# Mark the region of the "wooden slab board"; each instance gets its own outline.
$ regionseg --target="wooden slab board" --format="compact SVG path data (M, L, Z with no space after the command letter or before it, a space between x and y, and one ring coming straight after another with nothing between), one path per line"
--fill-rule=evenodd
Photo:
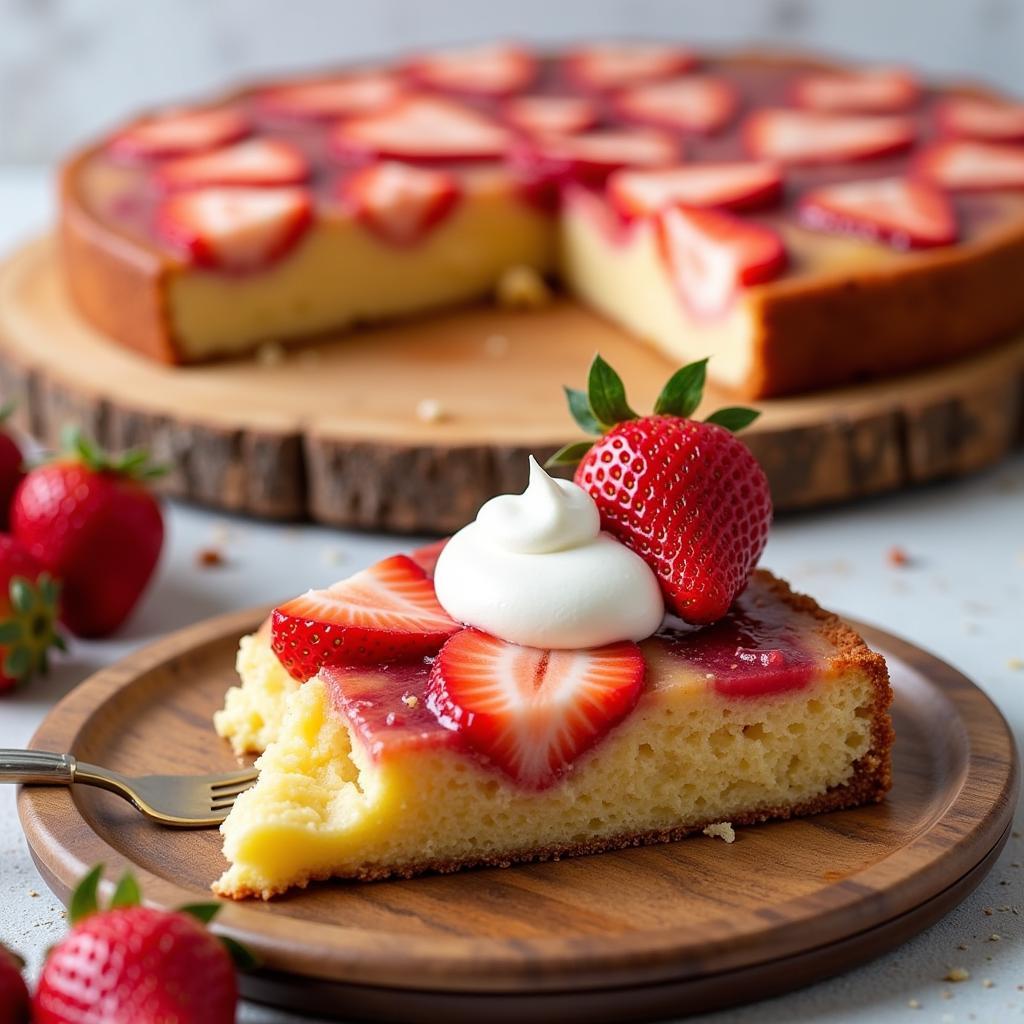
M1005 842L1014 806L1018 773L1012 737L1003 718L982 691L945 663L879 630L857 627L888 660L896 691L895 786L883 805L740 830L732 846L711 837L543 864L386 882L324 884L269 903L227 904L218 927L249 944L263 960L263 972L245 979L245 992L266 1001L344 1018L417 1021L617 1021L681 1015L785 991L875 956L937 920L979 882ZM262 615L246 611L195 625L103 670L72 692L51 712L32 741L37 749L64 750L128 773L217 771L235 765L228 747L213 734L210 718L234 678L233 661L238 635L254 627ZM112 876L129 867L139 876L148 900L165 907L203 899L223 867L218 833L165 830L148 823L121 801L105 792L25 787L19 795L20 816L35 860L48 883L63 899L90 864L103 861Z
M590 360L598 350L621 371L636 408L647 409L675 366L643 344L567 299L539 312L513 313L485 305L308 343L272 363L253 358L197 367L171 368L153 364L108 342L79 318L64 292L53 240L40 240L17 252L0 270L0 393L19 402L21 424L52 445L66 421L77 421L108 447L146 445L173 470L164 483L168 493L219 508L274 519L310 518L333 526L447 533L465 524L487 497L524 488L528 452L543 458L576 435L559 385L582 386ZM796 509L870 495L915 483L971 472L1000 458L1021 439L1024 407L1024 337L968 361L906 378L807 396L759 403L764 415L745 436L769 476L778 510ZM438 403L445 416L436 424L419 420L416 409L425 400ZM706 411L736 400L709 390Z

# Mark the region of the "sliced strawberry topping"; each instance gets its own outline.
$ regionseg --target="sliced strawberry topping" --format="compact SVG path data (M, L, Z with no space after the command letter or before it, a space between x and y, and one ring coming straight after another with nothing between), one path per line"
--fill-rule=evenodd
M493 44L469 47L456 50L435 51L416 58L406 65L406 73L418 84L436 89L469 95L496 97L507 96L527 88L536 76L537 62L530 52L521 47L508 44Z
M310 171L306 159L298 149L286 142L269 139L250 139L222 149L177 159L164 164L156 171L156 180L163 187L169 189L191 188L212 185L266 186L300 184L308 179Z
M539 790L551 785L633 709L643 689L646 667L640 650L635 643L623 642L592 650L552 651L514 645L475 630L465 630L450 638L436 658L427 689L427 702L442 723L461 734L466 743L523 786Z
M853 234L884 241L898 248L917 248L952 244L957 238L956 216L949 199L932 185L904 178L885 178L865 181L839 183L814 190L803 197L799 205L799 215L803 223L815 229L836 233Z
M916 162L916 169L919 175L947 189L961 191L979 191L1024 188L1024 148L980 142L952 140L935 144L922 152Z
M686 206L723 209L749 209L777 202L782 193L782 177L777 164L758 161L741 161L721 164L696 164L656 170L621 170L614 173L608 182L608 196L613 205L626 217L642 217L651 215L667 206L680 204Z
M796 82L793 88L793 99L799 106L818 111L832 113L890 113L902 111L911 107L919 100L920 90L918 82L908 71L896 68L871 68L858 71L807 75Z
M500 159L505 153L511 138L509 131L484 115L451 100L426 96L408 98L379 113L349 120L336 128L330 137L334 150L342 158L365 158L378 157L419 161L459 161Z
M937 125L944 134L983 140L1011 142L1024 140L1024 104L1000 101L995 99L971 97L954 97L946 100L938 105L936 112Z
M738 106L739 98L735 88L723 79L706 75L697 75L636 87L623 91L614 100L615 108L620 115L630 120L702 134L711 134L723 128L733 116Z
M592 101L583 97L541 95L537 96L522 96L508 100L502 108L506 121L520 130L530 134L542 135L551 134L573 134L591 128L598 121L598 108Z
M156 233L170 244L185 251L199 264L234 271L245 271L263 266L284 253L301 237L312 220L312 201L305 188L240 188L212 187L176 193L162 202L156 214Z
M697 317L709 319L719 316L728 310L741 287L767 281L779 275L786 265L786 254L782 241L776 233L768 228L719 211L690 209L676 206L663 210L658 216L659 239L663 257L686 305Z
M463 628L449 617L437 601L432 581L418 564L403 554L387 559L324 590L310 591L275 609L272 615L272 648L292 676L302 682L313 677L324 665L361 666L416 659L436 653L448 637Z
M898 117L846 116L780 109L766 109L751 114L743 128L747 148L754 156L794 164L814 164L860 160L886 155L904 150L914 142L914 125L909 119Z
M276 86L261 92L256 99L259 105L270 114L298 119L323 120L360 115L378 111L396 102L404 93L405 87L395 76L377 71L335 78Z
M568 51L563 58L563 67L567 77L581 87L596 90L611 90L671 77L686 72L696 64L696 57L692 51L676 45L651 43L609 43L589 45Z
M241 113L231 108L224 107L201 110L186 110L167 113L144 120L121 132L110 141L109 150L115 155L128 158L149 159L165 158L201 152L234 142L249 134L250 125Z
M379 236L392 243L408 244L419 239L442 220L453 208L460 195L459 183L454 176L446 172L388 161L363 167L341 183L340 196L342 203Z

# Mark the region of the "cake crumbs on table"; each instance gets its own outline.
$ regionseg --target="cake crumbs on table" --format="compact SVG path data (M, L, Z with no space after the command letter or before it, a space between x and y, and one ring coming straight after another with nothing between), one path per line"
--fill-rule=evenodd
M226 564L227 560L221 549L214 546L208 546L199 549L196 556L197 563L200 567L207 568L220 567Z
M1013 671L1020 671L1024 670L1024 658L1014 656L1007 659L1007 668Z
M949 969L943 979L953 983L959 983L964 982L970 979L970 972L965 968L956 966Z
M922 1005L920 1001L916 998L912 998L907 1001L907 1006L912 1009L921 1009Z
M992 942L996 942L1001 941L1001 936L997 933L993 933L989 936L988 941Z
M720 822L710 824L703 829L703 834L709 837L722 839L727 844L732 844L735 840L735 830L730 822Z
M887 560L890 565L896 567L905 567L912 564L912 559L906 549L898 545L894 545L889 550L887 554Z
M982 986L987 989L994 988L995 984L993 980L989 978L982 979Z

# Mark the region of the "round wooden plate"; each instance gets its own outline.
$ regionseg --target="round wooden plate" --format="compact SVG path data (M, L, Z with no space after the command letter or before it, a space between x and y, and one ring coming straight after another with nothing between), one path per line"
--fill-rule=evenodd
M528 452L544 457L575 435L559 384L582 385L591 357L598 350L621 371L637 408L649 408L674 366L649 348L567 299L535 313L513 313L483 306L313 342L273 362L251 359L187 368L155 365L111 343L77 317L63 290L53 241L44 240L25 247L0 268L0 391L18 401L22 424L51 444L69 419L80 423L108 447L145 444L173 468L164 485L175 495L222 508L272 518L309 517L335 526L449 533L471 519L486 498L525 487ZM745 437L769 475L777 509L795 509L868 495L914 483L973 471L1001 457L1020 439L1024 401L1024 337L970 360L916 376L808 396L758 403L764 414ZM421 422L416 409L425 399L437 402L445 416L437 423ZM706 411L736 400L708 390Z
M387 882L321 885L271 903L226 904L218 926L253 947L266 969L244 980L247 994L269 1002L341 1017L415 1021L612 1021L678 1015L773 994L848 968L899 943L946 912L979 882L1006 841L1017 787L1016 753L1008 726L990 700L964 676L929 654L876 629L857 627L888 660L896 690L895 786L884 805L740 830L734 845L707 838L551 863ZM261 618L244 611L183 630L93 676L55 707L32 740L36 749L63 750L128 773L217 771L234 766L229 749L214 734L209 721L232 680L236 640ZM129 867L139 876L148 899L164 907L203 899L223 867L218 833L165 830L149 824L118 798L97 790L25 787L19 795L21 819L36 862L49 885L64 899L88 866L103 861L111 878Z

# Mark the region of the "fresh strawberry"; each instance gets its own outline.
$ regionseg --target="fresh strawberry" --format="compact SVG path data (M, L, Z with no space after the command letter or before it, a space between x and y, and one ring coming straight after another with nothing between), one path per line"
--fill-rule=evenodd
M85 637L102 637L116 630L133 610L155 569L163 545L164 529L161 507L146 484L163 471L149 464L146 452L135 450L110 458L74 430L67 431L64 452L53 461L30 470L16 493L12 508L12 529L16 538L62 585L61 620L73 634Z
M237 141L249 134L251 125L239 111L229 107L173 111L141 121L118 134L109 143L109 151L119 157L137 159L160 159L202 152Z
M428 576L432 578L441 552L447 544L449 538L445 538L416 549L410 553L410 557L417 565L421 567Z
M505 120L514 127L530 135L567 135L587 130L597 124L599 113L596 104L587 98L576 96L528 95L513 98L506 101L502 108Z
M284 254L295 245L312 222L312 200L308 190L300 187L261 188L211 187L177 193L163 200L156 213L157 234L170 245L180 250L199 265L240 272L261 268Z
M0 943L0 1024L30 1024L30 996L22 972L24 968L23 961Z
M787 258L782 239L772 229L723 212L673 206L662 210L656 217L661 255L680 294L691 313L702 319L714 319L728 311L742 287L765 282L779 276L786 267Z
M341 77L294 83L271 87L258 94L257 101L262 110L272 115L303 120L331 120L376 112L390 106L406 93L405 86L393 75L373 71Z
M638 645L627 641L589 650L546 650L511 644L480 631L466 629L449 638L435 660L428 683L426 702L442 723L459 733L467 744L524 787L540 790L551 785L633 709L643 689L646 667Z
M1024 148L965 140L950 140L934 144L922 152L915 162L915 170L918 175L946 189L960 191L1016 190L1024 189Z
M566 388L572 415L586 432L602 434L597 441L569 444L554 456L550 465L578 465L573 479L593 497L599 508L603 528L639 554L657 575L668 609L692 624L707 624L719 620L746 585L764 548L772 515L768 480L748 448L732 434L756 419L756 411L735 407L722 409L702 421L691 419L702 398L707 359L684 367L672 376L658 398L653 415L640 417L629 407L621 379L598 355L591 366L587 392Z
M804 111L769 108L757 111L748 118L744 126L744 137L748 150L756 157L792 164L811 164L834 163L874 158L902 151L910 147L914 140L914 125L909 119L901 117L838 115Z
M308 164L301 152L289 143L272 139L252 139L206 153L180 158L163 164L156 172L155 179L160 186L169 190L217 185L226 186L271 186L299 184L307 180L310 173Z
M629 120L703 135L712 134L724 128L733 117L738 107L739 97L735 88L726 80L708 75L695 75L635 87L618 93L614 101L614 106L619 115Z
M430 88L472 96L503 97L527 89L537 74L537 62L533 55L523 47L499 43L473 46L460 49L434 51L415 58L405 65L405 72L416 84Z
M457 179L447 172L390 161L384 161L363 167L342 181L338 194L343 206L386 241L402 245L414 242L443 220L454 208L460 196L460 187Z
M563 58L563 69L567 78L579 87L598 91L613 90L675 76L690 70L696 63L696 58L692 51L676 45L653 43L600 43L587 45L567 52Z
M716 209L734 210L758 208L776 203L782 196L783 179L778 166L766 161L739 161L732 163L705 163L653 170L619 170L610 177L607 190L609 200L623 216L628 218L650 216L671 205Z
M389 558L324 590L310 591L273 610L272 647L283 665L295 679L303 682L313 677L325 665L368 665L416 659L436 653L448 636L462 628L438 603L432 582L423 568L404 554Z
M907 71L897 68L869 68L857 71L810 74L798 79L794 84L792 92L793 99L800 107L828 113L891 113L903 111L915 105L920 96L920 88L916 79Z
M955 212L949 199L938 189L928 183L907 178L884 178L827 185L809 192L801 198L798 209L800 220L806 225L820 231L857 235L885 242L898 248L918 248L947 245L956 241L958 232Z
M34 1024L155 1024L160 1021L181 1024L233 1024L237 1013L238 987L235 966L252 967L252 955L233 940L216 938L206 927L220 909L218 904L196 904L174 912L141 906L138 884L127 874L116 887L109 909L101 910L96 897L102 868L95 868L76 889L69 908L70 932L48 954L33 1002Z
M991 98L962 96L949 98L936 106L936 121L940 132L947 135L997 142L1024 142L1024 103L1014 103Z
M418 96L401 100L384 111L344 121L331 133L331 146L337 156L343 160L385 158L424 162L495 160L504 156L511 139L509 130L478 111L449 99L427 96Z
M4 530L8 529L10 507L14 492L24 476L24 456L18 443L6 428L6 423L14 408L14 403L8 403L0 407L0 529Z

